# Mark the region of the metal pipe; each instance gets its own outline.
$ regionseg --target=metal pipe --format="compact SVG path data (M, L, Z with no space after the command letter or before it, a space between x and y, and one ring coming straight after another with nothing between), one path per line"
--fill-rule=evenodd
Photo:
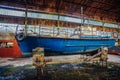
M41 25L39 25L39 36L42 34L40 33L41 31ZM41 24L41 19L40 22Z
M80 13L82 18L84 17L82 17L83 15L83 8L81 6L81 12ZM82 19L81 20L81 27L82 25Z
M27 22L27 18L28 14L27 16L28 11L27 4L26 4L25 17L25 36L27 36L28 25L27 24L28 20Z
M60 33L60 15L58 15L58 19L57 23L58 31L57 35L61 34Z
M81 22L81 26L80 24L79 29L80 33L79 31L79 36L81 36L81 29L82 31L81 27L84 26L84 22L83 18L84 20L83 11L83 7L81 7L81 18L82 16Z
M46 62L47 65L52 64L56 64L69 63L76 63L83 62L85 60L83 59L80 59L76 60L66 60L56 61Z
M103 33L104 31L104 22L103 24L104 20L103 22L103 17L99 17L101 18L102 26L102 34L105 34Z

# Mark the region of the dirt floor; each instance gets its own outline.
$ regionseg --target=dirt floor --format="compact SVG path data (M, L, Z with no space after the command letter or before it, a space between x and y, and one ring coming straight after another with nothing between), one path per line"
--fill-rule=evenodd
M22 66L32 64L32 57L28 57L30 58L0 58L0 66L12 65L15 66ZM78 55L70 55L66 56L62 55L64 56L48 56L44 58L48 59L52 59L52 61L66 60L70 60L79 59L84 56ZM118 55L113 55L109 54L108 57L108 62L119 63L120 63L120 56Z
M0 80L119 80L120 78L120 56L118 55L108 55L108 67L102 67L96 64L86 63L73 63L61 64L57 64L51 65L53 64L47 65L44 69L44 74L41 78L41 74L40 72L38 76L36 76L35 68L32 64L32 58L0 58ZM79 59L84 56L76 55L71 55L67 56L50 56L45 58L50 59L54 60L52 61L66 60Z

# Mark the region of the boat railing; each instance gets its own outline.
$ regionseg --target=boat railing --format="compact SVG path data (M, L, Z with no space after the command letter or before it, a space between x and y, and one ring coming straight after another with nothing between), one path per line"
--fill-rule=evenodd
M27 36L44 36L55 37L70 38L113 38L114 36L113 37L113 32L106 32L94 30L84 29L79 30L81 31L76 31L75 33L75 28L59 27L61 28L56 27L44 26L28 26L27 34L28 32ZM5 33L3 32L19 34L20 33L24 33L25 31L24 26L17 26L18 28L18 30L16 30L16 26L9 26L9 27L5 25L0 25L1 26L0 29L0 33Z
M85 30L85 29L80 31L76 31L76 33L74 28L70 28L60 27L62 28L54 27L47 27L43 26L45 27L37 27L36 30L33 28L29 28L34 30L31 31L33 32L28 32L28 36L43 36L56 37L71 38L112 38L112 33L110 32L106 32L94 30L87 30L89 29ZM32 30L27 30L30 31Z

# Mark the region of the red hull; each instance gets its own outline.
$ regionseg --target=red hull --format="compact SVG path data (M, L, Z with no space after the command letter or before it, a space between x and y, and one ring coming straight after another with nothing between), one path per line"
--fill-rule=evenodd
M22 53L18 45L16 40L0 40L1 45L0 48L0 57L11 57L15 58L22 57ZM7 47L2 47L2 43L7 43L8 42L13 43L13 47L8 48L10 47L5 48Z
M109 50L108 53L111 54L116 54L120 55L120 51L113 50Z

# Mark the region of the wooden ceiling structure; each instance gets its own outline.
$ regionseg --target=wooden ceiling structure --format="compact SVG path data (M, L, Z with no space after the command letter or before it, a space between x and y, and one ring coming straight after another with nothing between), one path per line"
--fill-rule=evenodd
M83 7L84 15L86 15L88 17L99 20L104 19L105 21L116 22L120 22L120 0L0 0L0 5L12 6L13 7L26 8L26 4L28 9L38 10L46 12L52 12L69 15L74 16L79 16L77 17L81 16L81 6Z

